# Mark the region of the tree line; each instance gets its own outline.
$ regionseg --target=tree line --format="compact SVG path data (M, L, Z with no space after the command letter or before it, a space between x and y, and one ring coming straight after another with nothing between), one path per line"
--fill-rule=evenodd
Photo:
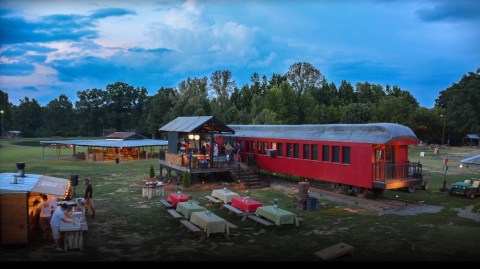
M463 76L460 81L441 91L432 109L421 107L413 95L397 86L372 84L368 82L352 84L344 80L339 86L329 82L317 68L305 61L292 64L286 74L274 74L269 78L255 73L251 76L250 83L238 88L229 70L220 70L213 72L210 77L189 78L179 83L178 88L169 88L161 87L153 96L149 96L146 87L134 87L122 81L107 85L105 90L93 88L77 92L78 101L73 102L63 94L42 107L36 100L26 97L20 100L19 106L9 102L8 94L0 90L0 104L3 111L4 130L20 130L24 137L39 137L60 136L65 137L88 136L101 136L104 129L114 129L118 131L134 131L149 137L159 138L157 131L160 127L179 116L193 116L212 115L228 124L317 124L391 122L409 126L422 141L429 143L460 145L467 133L480 134L480 114L477 109L480 104L480 68Z

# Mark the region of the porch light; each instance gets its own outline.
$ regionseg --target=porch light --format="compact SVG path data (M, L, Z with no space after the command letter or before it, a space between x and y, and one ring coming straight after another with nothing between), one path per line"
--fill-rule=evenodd
M192 140L194 139L194 135L193 134L189 134L188 137L191 141Z
M194 134L194 139L198 141L200 139L200 135L196 134L195 136Z

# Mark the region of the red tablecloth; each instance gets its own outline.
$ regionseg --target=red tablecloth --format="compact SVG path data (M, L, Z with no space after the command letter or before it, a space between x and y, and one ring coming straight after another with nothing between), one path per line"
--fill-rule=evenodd
M257 201L250 198L248 200L244 200L245 197L233 197L231 203L232 206L241 210L245 212L255 212L257 208L263 206L263 203Z
M188 201L188 199L183 193L179 195L176 193L170 193L168 196L167 201L171 203L175 208L179 202L184 202Z

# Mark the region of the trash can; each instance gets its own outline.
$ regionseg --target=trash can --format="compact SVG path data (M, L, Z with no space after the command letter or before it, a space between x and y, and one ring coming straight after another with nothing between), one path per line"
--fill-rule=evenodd
M25 164L26 166L25 162L17 162L16 164L18 171L18 176L20 177L24 177L25 175Z
M307 210L310 211L315 211L317 209L318 201L316 198L309 197L307 200Z
M120 160L120 158L118 157L115 158L115 163L118 164L119 164Z

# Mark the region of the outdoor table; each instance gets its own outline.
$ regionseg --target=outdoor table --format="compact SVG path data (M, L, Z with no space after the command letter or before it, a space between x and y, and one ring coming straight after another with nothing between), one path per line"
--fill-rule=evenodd
M231 201L231 205L236 208L241 210L245 212L255 212L257 208L263 206L263 203L257 201L250 198L246 199L243 197L237 196L239 197L233 197Z
M295 213L293 213L282 209L280 208L274 209L274 206L264 206L262 207L258 207L256 211L256 215L262 216L270 220L276 224L278 226L282 225L283 224L294 224L299 227L299 223Z
M206 214L207 210L202 212L194 212L191 214L190 221L191 222L196 225L203 229L206 233L207 239L211 233L224 233L227 238L229 234L229 229L228 222L224 219L210 212L210 216Z
M226 189L214 189L216 190L212 190L212 192L211 196L217 198L221 200L225 203L229 203L231 202L233 197L236 197L240 195L227 189L227 191L224 190Z
M195 212L201 212L206 211L206 209L191 201L186 201L188 202L180 202L177 204L176 211L177 211L182 214L185 218L189 219L192 213Z
M167 201L171 203L175 208L179 202L184 202L188 201L188 199L182 192L179 196L178 193L170 193L168 196Z
M88 231L88 227L85 216L83 212L79 211L80 212L74 212L71 218L79 220L75 223L70 223L60 222L60 232L64 233L64 250L66 251L69 249L79 249L83 251L84 243L83 236L83 232Z
M151 199L153 197L159 196L163 196L163 184L158 185L158 184L155 186L143 186L142 189L142 197L148 197L148 199Z

